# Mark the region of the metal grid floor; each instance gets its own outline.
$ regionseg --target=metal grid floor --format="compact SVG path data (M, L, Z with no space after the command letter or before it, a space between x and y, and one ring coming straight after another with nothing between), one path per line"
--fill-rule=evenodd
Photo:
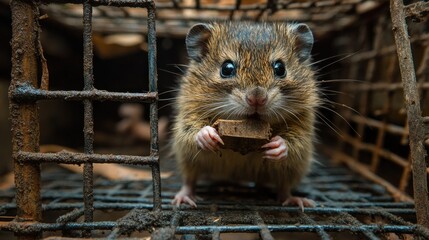
M243 239L238 235L234 238L234 234L251 233L259 234L260 239L284 239L291 236L295 239L411 239L418 236L429 240L429 230L415 224L415 211L411 203L395 202L385 189L360 177L343 167L323 163L314 165L314 170L303 182L295 193L316 200L319 206L315 208L306 208L304 212L296 207L282 207L276 202L274 192L266 189L243 185L219 184L200 184L197 188L197 194L200 198L197 210L186 206L177 209L169 203L180 186L177 175L165 180L162 187L162 211L152 211L152 181L110 181L98 177L94 184L94 222L80 221L84 213L82 200L82 176L59 169L49 170L42 175L42 195L44 223L22 223L1 221L0 230L26 232L30 233L42 230L45 234L49 232L57 236L81 237L82 230L92 230L92 236L110 239L125 238L151 234L152 239L173 239L180 236L184 239L223 239L224 233L229 233L228 239ZM4 219L9 216L10 221L15 214L14 191L0 192L0 215Z

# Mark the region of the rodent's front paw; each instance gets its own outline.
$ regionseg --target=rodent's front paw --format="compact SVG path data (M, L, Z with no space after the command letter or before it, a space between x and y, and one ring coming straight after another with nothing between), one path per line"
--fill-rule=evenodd
M224 144L222 140L216 130L216 129L210 126L204 126L197 134L195 140L199 147L203 150L210 150L214 152L215 151L219 150L219 146L218 143Z
M269 149L264 152L264 154L263 158L268 159L276 160L280 160L286 158L288 154L288 148L286 144L286 142L283 138L279 136L274 136L270 141L270 142L262 146L262 148L267 148Z

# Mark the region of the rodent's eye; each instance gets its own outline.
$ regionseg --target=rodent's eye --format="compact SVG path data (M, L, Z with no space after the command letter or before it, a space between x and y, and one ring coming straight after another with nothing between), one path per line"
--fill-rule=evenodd
M284 63L280 60L278 60L273 63L273 68L275 76L279 78L284 78L286 75L286 69Z
M235 76L236 72L236 67L234 63L230 60L227 60L222 64L220 74L222 78L229 78Z

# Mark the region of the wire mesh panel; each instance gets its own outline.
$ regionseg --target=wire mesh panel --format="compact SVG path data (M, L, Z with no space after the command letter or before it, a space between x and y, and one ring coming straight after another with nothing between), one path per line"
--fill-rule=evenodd
M272 0L185 0L181 1L173 0L155 0L157 8L157 35L162 36L175 36L181 37L185 36L189 28L194 24L202 22L235 20L244 21L278 21L282 22L291 21L305 22L315 31L321 35L348 27L357 21L360 17L389 2L385 0L376 1L354 0L325 0L321 1L309 0L294 1ZM145 13L139 9L129 8L123 8L119 9L107 7L100 7L94 13L94 31L106 33L123 32L140 32L140 25L146 24ZM58 6L51 5L41 8L47 13L66 26L74 28L79 25L82 13L76 9L75 5ZM121 17L121 21L116 20Z
M31 228L31 222L41 221L42 212L40 198L40 163L51 162L69 164L83 164L83 206L72 214L74 219L83 214L85 222L93 222L94 202L93 171L93 163L115 163L148 165L152 168L153 182L153 209L160 209L160 179L158 149L157 116L157 94L155 8L153 1L83 1L83 73L84 87L82 91L48 91L49 80L46 63L41 49L38 2L18 1L11 1L13 31L12 42L13 58L12 80L9 94L10 98L13 139L13 156L15 163L17 214L17 221L27 225ZM149 92L145 93L125 93L101 91L94 88L93 69L92 16L93 6L106 5L119 7L123 6L147 8L147 16ZM93 144L94 136L93 101L105 101L103 100L131 102L150 102L151 147L149 156L131 156L94 154ZM36 103L41 100L53 100L82 101L84 106L84 153L39 153L39 140L38 107ZM30 236L36 238L40 235L40 230L31 232ZM83 236L91 236L91 228L87 228ZM22 230L18 232L23 239L27 234ZM39 63L42 67L39 73ZM68 1L59 1L63 4Z
M429 84L428 79L429 63L428 32L426 15L429 6L427 2L417 1L404 5L399 1L391 1L391 19L386 17L389 8L385 9L386 14L381 14L366 23L360 25L353 37L358 40L346 46L352 54L346 73L354 82L343 83L339 89L342 94L336 101L349 107L339 109L341 117L337 117L334 121L336 126L343 130L337 150L327 149L333 158L346 163L352 168L376 182L386 187L397 200L413 201L411 195L423 206L421 209L422 219L427 219L428 214L427 185L427 174L429 170L425 157L425 146L428 147L427 130L422 126L426 118L421 117L429 114L428 95ZM414 49L411 53L410 43ZM427 220L421 220L425 225Z
M177 175L163 182L162 211L153 210L153 186L151 181L113 181L97 178L94 183L94 219L90 222L81 221L84 204L81 200L84 193L82 186L83 175L72 174L62 169L50 168L42 176L42 188L41 201L44 214L51 218L36 223L2 222L1 229L24 233L43 231L45 236L67 236L72 239L80 237L80 231L92 229L93 238L113 239L144 238L150 236L154 239L253 239L257 238L270 239L403 239L420 237L424 239L429 237L429 230L415 224L415 212L413 203L401 202L394 202L392 196L382 187L364 179L344 168L323 161L314 166L313 170L296 191L296 194L314 199L319 205L314 208L307 208L303 211L296 207L283 207L276 201L274 191L263 188L257 189L245 184L213 184L209 183L198 185L197 194L201 199L196 209L185 206L177 209L169 203L180 186ZM0 200L3 204L0 211L3 216L13 215L17 204L8 202L13 198L14 191L0 192Z

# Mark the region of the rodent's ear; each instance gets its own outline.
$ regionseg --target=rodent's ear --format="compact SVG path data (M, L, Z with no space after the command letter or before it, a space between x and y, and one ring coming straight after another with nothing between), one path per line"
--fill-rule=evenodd
M296 51L298 51L298 55L300 63L301 62L303 62L310 58L313 45L314 41L313 35L309 27L305 24L299 23L301 24L295 24L291 25L291 29L294 34L295 34L296 38L295 43L296 47Z
M210 27L208 24L204 24L200 23L193 26L192 27L189 31L186 38L186 45L188 54L190 58L198 62L202 60L203 55L207 52L208 48L207 46L209 37L210 37L211 33Z

